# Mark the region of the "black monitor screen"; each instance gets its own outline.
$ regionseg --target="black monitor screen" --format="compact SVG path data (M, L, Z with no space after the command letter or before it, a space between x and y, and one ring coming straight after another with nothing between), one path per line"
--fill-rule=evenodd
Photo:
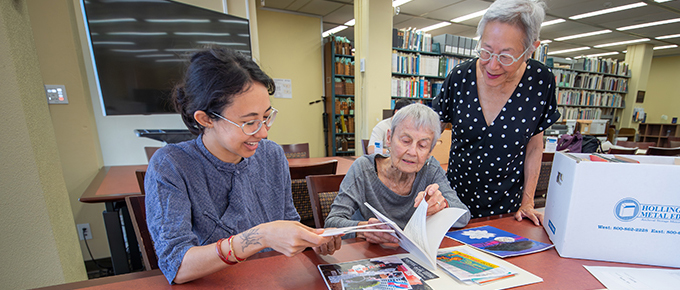
M101 97L105 115L159 114L174 112L170 99L172 88L181 79L189 55L196 50L210 46L222 46L231 48L250 56L249 20L181 3L164 0L83 0L84 12L101 92Z

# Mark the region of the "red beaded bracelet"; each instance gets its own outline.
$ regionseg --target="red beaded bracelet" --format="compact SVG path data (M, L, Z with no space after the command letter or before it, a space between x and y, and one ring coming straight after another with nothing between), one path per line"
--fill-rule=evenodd
M246 260L246 258L241 259L237 257L233 248L233 242L232 244L233 236L231 236L228 238L229 246L230 244L230 249L228 253L227 257L231 255L232 256L236 259L238 263L242 262Z
M221 245L225 238L219 239L216 245L216 251L220 259L225 263L229 265L234 265L238 263L229 261L227 257L224 256L221 250ZM230 242L230 246L231 248L231 244ZM230 252L228 253L231 253L231 249ZM231 239L231 238L232 237L228 238Z

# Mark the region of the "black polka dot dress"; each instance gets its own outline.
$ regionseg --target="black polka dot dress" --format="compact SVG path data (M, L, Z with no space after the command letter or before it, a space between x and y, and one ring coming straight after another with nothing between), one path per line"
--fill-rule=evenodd
M433 101L433 109L439 113L441 121L452 124L452 140L447 176L462 202L466 204L475 218L517 211L520 205L524 180L524 166L526 147L531 137L541 132L556 121L560 115L557 111L555 95L555 80L551 70L540 62L530 59L520 82L513 93L496 118L491 124L487 126L478 97L476 77L476 58L458 65L449 73L439 94Z

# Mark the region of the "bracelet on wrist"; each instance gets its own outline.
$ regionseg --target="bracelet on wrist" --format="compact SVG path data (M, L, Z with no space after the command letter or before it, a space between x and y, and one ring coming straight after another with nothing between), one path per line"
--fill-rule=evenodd
M232 256L236 259L237 263L238 263L242 262L246 260L246 258L240 259L240 258L236 256L236 254L234 250L232 241L234 236L230 236L228 239L230 249L227 256L228 259L228 256Z
M223 254L221 249L221 245L225 238L223 238L219 240L218 241L216 244L216 251L218 255L218 256L222 261L228 265L234 265L238 263L236 262L232 262L228 260L228 255L226 258ZM231 251L230 252L231 254Z

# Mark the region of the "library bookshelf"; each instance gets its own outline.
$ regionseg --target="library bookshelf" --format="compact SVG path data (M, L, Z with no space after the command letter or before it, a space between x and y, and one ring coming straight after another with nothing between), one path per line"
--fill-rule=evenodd
M430 106L432 100L439 92L447 74L451 69L462 62L471 58L470 56L455 54L413 50L395 47L393 47L392 58L391 99L392 101L391 108L394 108L395 101L399 99L407 99Z
M573 64L553 65L552 71L555 76L557 87L556 93L558 109L562 115L561 120L574 119L583 119L588 120L605 119L611 122L616 121L617 114L625 108L624 98L628 90L629 75L627 65L610 59L586 59L581 62ZM548 65L551 65L549 60Z
M336 37L332 35L324 39L324 60L325 94L324 132L326 140L326 156L353 156L355 153L354 114L354 56L352 52L352 44L345 39Z

